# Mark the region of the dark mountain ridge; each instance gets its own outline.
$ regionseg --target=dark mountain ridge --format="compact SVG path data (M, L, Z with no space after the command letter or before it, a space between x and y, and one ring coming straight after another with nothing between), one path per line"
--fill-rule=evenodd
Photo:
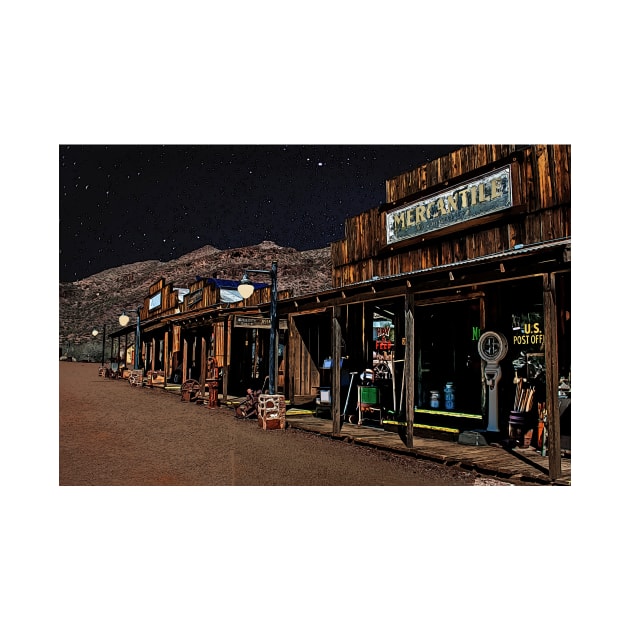
M199 277L213 277L236 280L241 278L245 269L269 270L274 260L278 262L278 290L291 290L293 295L313 293L331 288L331 259L330 248L299 251L293 248L279 246L270 241L263 241L259 245L224 250L208 245L167 262L152 260L123 265L106 270L75 282L63 282L59 284L59 341L61 350L78 357L81 353L95 356L95 346L102 342L100 335L96 341L90 332L95 328L101 333L105 325L108 332L119 327L118 318L124 309L133 317L134 312L148 294L150 286L162 277L174 287L186 288ZM265 278L261 275L253 280L264 282Z

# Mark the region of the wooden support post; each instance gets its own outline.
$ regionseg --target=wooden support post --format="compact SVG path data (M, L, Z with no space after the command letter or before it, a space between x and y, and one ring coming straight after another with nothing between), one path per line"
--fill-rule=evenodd
M182 383L188 379L188 340L184 335L182 347L183 348L182 353Z
M223 370L222 381L222 394L224 402L227 402L228 396L228 380L231 351L231 332L232 318L229 317L224 320L223 325L224 347L224 356L222 370Z
M543 297L544 309L546 388L549 471L549 477L553 481L559 478L561 474L560 423L559 412L558 387L558 361L557 318L556 289L555 273L543 275Z
M404 365L405 401L405 415L407 423L406 439L405 443L408 448L413 448L413 427L415 414L414 403L415 384L414 361L415 351L414 328L414 298L413 293L406 292L405 297L405 346Z
M331 393L332 399L332 405L333 435L339 435L341 431L341 341L342 337L340 321L341 311L340 307L334 306L332 316L332 389Z
M207 369L207 343L205 335L202 334L201 341L201 357L200 374L199 381L202 387L202 397L205 393L205 389L206 379L208 378Z
M164 334L163 360L164 380L164 384L165 388L168 382L171 375L171 363L169 355L169 333L167 328Z
M153 338L151 342L151 369L153 372L156 368L155 367L156 347L156 338Z
M285 371L285 394L290 401L295 401L295 380L293 376L293 362L298 367L300 364L299 360L292 361L292 357L296 357L296 349L301 340L298 334L293 314L289 314L288 321L289 336L287 345L288 349L285 353L286 360Z

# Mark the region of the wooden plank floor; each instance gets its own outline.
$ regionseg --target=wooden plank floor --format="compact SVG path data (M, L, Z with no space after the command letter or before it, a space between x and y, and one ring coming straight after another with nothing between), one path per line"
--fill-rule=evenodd
M333 436L332 427L332 420L310 416L297 416L287 415L287 426L298 429L316 432L328 436L410 455L450 465L458 465L478 472L503 478L543 484L571 485L571 459L562 457L561 464L562 475L557 481L551 482L548 475L548 457L544 457L533 448L508 450L495 446L470 446L443 440L414 437L414 447L408 449L397 433L369 427L343 423L340 436Z

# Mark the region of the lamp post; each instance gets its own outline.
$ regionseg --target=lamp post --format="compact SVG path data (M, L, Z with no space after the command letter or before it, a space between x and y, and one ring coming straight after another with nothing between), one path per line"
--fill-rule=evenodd
M126 327L128 324L130 319L125 310L124 309L122 313L119 317L119 323L122 328ZM127 336L125 333L125 348L123 360L125 367L127 367ZM120 341L120 337L119 336L119 342L118 357L120 360L121 356Z
M97 328L94 328L92 331L92 336L96 339L97 335L98 337L99 332Z
M102 348L101 365L104 365L105 348L106 334L106 323L103 326L103 337ZM119 317L119 324L123 327L127 325L129 321L129 318L124 309L122 313ZM92 331L92 335L95 339L98 335L99 331L95 326ZM120 354L120 347L119 352Z
M272 289L270 311L270 338L269 361L269 393L273 396L276 392L276 343L277 321L277 261L272 262L271 270L246 270L238 287L238 291L241 296L246 299L250 297L254 291L254 287L247 274L250 273L256 273L269 275L271 279L271 287Z
M136 333L135 338L134 361L134 370L138 370L139 368L140 341L140 316L141 308L139 305L137 308L137 312Z
M103 338L102 347L101 366L105 365L104 364L105 348L106 326L104 323L103 328ZM98 336L99 332L97 328L96 327L92 330L92 334L95 339Z

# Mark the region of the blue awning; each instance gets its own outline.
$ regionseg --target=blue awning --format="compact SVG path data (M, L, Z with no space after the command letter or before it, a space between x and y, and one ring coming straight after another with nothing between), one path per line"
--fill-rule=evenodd
M208 278L207 283L216 287L219 288L220 294L220 299L221 303L236 303L242 301L243 298L238 291L238 286L240 285L240 281L235 280L212 278ZM269 286L265 283L253 282L254 289L260 289Z

